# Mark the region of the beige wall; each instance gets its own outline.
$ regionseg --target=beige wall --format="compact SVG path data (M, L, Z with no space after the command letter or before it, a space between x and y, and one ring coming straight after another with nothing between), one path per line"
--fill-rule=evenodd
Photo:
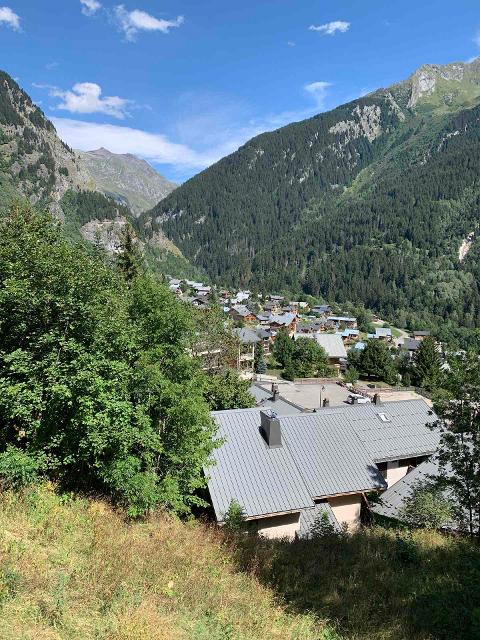
M354 494L352 495L341 496L329 498L328 501L336 518L341 526L345 522L350 530L357 528L360 523L361 501L361 494Z
M250 526L260 534L268 538L285 538L293 539L299 527L299 519L300 515L298 511L297 513L287 514L265 518L252 521Z
M409 468L407 464L400 460L401 461L393 461L387 463L387 468L385 478L389 487L391 486L403 478L407 473Z

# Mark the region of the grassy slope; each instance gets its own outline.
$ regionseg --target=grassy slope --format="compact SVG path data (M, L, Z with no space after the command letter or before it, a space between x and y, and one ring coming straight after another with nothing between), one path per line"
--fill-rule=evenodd
M450 538L428 531L403 532L375 527L344 538L337 536L293 543L263 540L248 535L229 543L220 533L197 522L185 523L160 514L143 523L129 524L102 502L56 496L49 484L19 496L8 492L0 495L0 639L7 640L275 640L473 640L480 637L480 547L467 540ZM327 619L336 620L341 637L320 621Z
M8 492L0 496L0 637L4 640L255 640L263 638L301 640L334 639L311 614L288 614L273 602L273 592L247 573L238 572L219 534L196 523L184 524L174 519L158 516L145 523L128 524L102 502L59 498L47 486L19 497Z

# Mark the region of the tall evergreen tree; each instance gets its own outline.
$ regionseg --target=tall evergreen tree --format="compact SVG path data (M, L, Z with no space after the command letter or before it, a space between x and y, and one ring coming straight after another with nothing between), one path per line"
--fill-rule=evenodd
M457 356L449 362L450 370L445 382L446 392L441 394L433 405L440 418L436 426L440 429L441 437L438 455L441 473L440 486L446 488L454 495L457 507L457 520L463 521L472 536L480 536L480 362L477 354L472 352L464 356Z
M438 388L443 378L441 366L441 358L435 341L431 336L427 336L421 343L415 355L412 370L415 384L428 390L432 391Z
M295 347L294 342L290 337L286 329L282 328L277 333L275 339L273 350L273 356L282 367L285 367L287 362L291 357L293 353Z
M125 281L129 283L143 272L143 257L135 234L131 225L127 222L125 225L121 238L120 252L117 258L117 266Z

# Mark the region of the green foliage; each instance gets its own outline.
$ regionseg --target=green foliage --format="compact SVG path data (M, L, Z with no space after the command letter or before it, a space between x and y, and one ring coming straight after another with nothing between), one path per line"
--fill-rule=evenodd
M349 366L344 376L345 383L356 384L359 378L359 371L353 366Z
M0 484L3 489L8 488L20 489L39 480L43 460L28 454L21 449L12 445L8 445L5 451L0 454Z
M276 361L284 368L294 352L295 347L294 342L290 337L287 329L283 328L277 332L273 348L272 354Z
M116 261L116 265L124 279L129 283L139 276L142 271L143 257L138 246L138 241L135 236L132 226L128 223L127 223L122 234L121 239L120 253L119 254Z
M444 383L445 391L438 395L434 402L434 407L440 418L437 427L440 431L440 444L438 454L441 476L439 482L440 487L451 492L456 504L455 520L463 524L465 528L472 535L480 536L480 362L477 353L472 352L449 359L450 370Z
M194 335L193 320L188 308L150 276L138 276L127 283L97 257L92 257L84 249L65 240L60 229L50 217L17 208L2 222L0 230L0 419L3 428L0 437L0 450L7 451L12 444L34 459L44 457L47 474L65 485L105 491L137 514L159 503L183 512L198 501L194 492L205 484L202 469L209 459L213 446L213 425L202 393L204 374L189 353Z
M423 527L429 529L437 529L451 521L454 512L452 501L448 499L440 488L431 482L419 483L414 487L410 496L405 500L402 508L399 514L400 519L404 520L408 523L416 527Z
M395 383L397 376L391 351L385 342L377 339L369 339L366 344L365 349L360 352L358 366L362 375L371 378L376 378L384 381L388 383Z
M241 380L236 370L228 369L221 373L205 376L204 387L204 396L210 409L216 411L228 409L247 408L255 406L255 400L249 391L250 384L248 380Z
M331 523L327 513L323 512L316 516L312 525L310 531L309 537L313 539L326 536L331 536L336 534L335 528L332 523Z
M434 391L441 385L444 377L441 367L441 359L438 351L436 342L431 336L427 336L421 343L415 354L412 373L415 384L429 391Z
M233 532L241 530L245 527L246 516L245 512L243 508L237 500L232 499L226 512L223 517L224 522L226 527L228 531Z
M427 104L420 115L409 110L399 84L307 120L256 137L234 153L185 183L141 218L157 228L156 218L167 219L161 226L187 257L217 281L308 294L325 300L364 305L401 326L429 326L454 333L459 325L464 327L462 338L468 339L469 332L480 325L480 249L475 244L462 264L458 259L458 249L463 239L478 226L480 154L480 107L477 101L462 108L460 99L446 110ZM357 122L354 114L373 107L378 110L380 135L370 142L362 135L347 140L338 123ZM360 328L368 328L371 317L360 312ZM391 107L391 96L401 105L402 118ZM478 79L470 85L477 91Z
M284 374L287 379L315 377L319 377L332 375L332 370L329 364L328 356L325 351L315 340L305 337L301 337L293 342L293 350L286 364Z
M267 365L265 361L264 354L263 346L261 342L255 344L254 351L254 369L255 373L262 375L266 373L267 369Z

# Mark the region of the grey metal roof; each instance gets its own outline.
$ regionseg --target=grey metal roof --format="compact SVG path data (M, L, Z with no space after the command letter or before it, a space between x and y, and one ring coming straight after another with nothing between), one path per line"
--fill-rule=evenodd
M316 335L316 340L319 345L326 351L327 355L331 358L347 358L347 353L341 337L333 334L324 334L320 333Z
M347 493L386 488L386 483L374 462L426 455L433 452L438 444L438 434L429 430L425 423L434 421L436 417L423 400L391 402L380 405L349 405L322 409L316 413L299 413L282 416L278 400L269 406L278 410L282 435L282 447L269 449L260 433L260 409L235 410L211 413L218 426L218 435L225 442L214 454L217 465L205 471L210 476L209 488L217 519L221 520L232 499L236 499L250 517L297 510L312 506L313 499ZM262 395L260 389L255 387L256 397ZM380 414L385 414L386 422L382 420Z
M431 430L425 425L434 423L438 418L424 400L406 400L404 401L386 402L380 405L371 403L363 405L348 405L322 409L320 414L325 422L328 414L341 414L346 428L354 429L375 463L387 461L432 454L436 451L439 441L439 434L437 430Z
M381 496L381 502L372 505L372 510L374 513L394 519L400 519L401 510L404 505L406 500L411 494L416 484L425 481L435 478L439 475L439 470L438 461L433 458L422 463L393 485L385 492ZM444 523L440 528L447 530L467 530L468 515L466 512L463 518L457 514L458 519ZM450 475L451 471L447 470L447 475ZM448 495L447 491L444 495Z
M300 514L298 537L301 538L306 538L310 537L312 526L316 523L317 518L321 518L323 514L326 514L329 522L335 531L340 532L341 528L328 502L319 503L312 507L302 510Z
M381 495L381 502L372 504L372 510L376 513L388 517L397 519L401 508L406 498L410 496L414 485L418 482L427 480L431 476L436 476L438 473L438 466L436 462L427 460L411 471L400 480L395 483Z
M258 408L270 408L276 412L280 416L289 415L293 415L304 412L304 409L298 405L288 401L280 396L273 402L271 391L267 390L256 384L252 384L249 390L256 400Z
M259 431L260 423L260 409L255 409L214 412L212 414L218 426L218 436L226 441L214 454L216 465L206 470L210 477L208 485L217 520L221 522L233 498L243 506L247 516L256 516L288 511L298 511L303 508L312 506L311 496L304 483L287 446L269 449Z
M324 416L320 413L306 413L281 419L282 437L285 441L296 463L312 497L324 497L344 493L386 488L385 480L374 463L371 457L354 430L345 428L345 422L340 414Z
M260 342L261 338L257 335L256 331L246 328L236 328L232 330L238 337L242 344L252 344Z

